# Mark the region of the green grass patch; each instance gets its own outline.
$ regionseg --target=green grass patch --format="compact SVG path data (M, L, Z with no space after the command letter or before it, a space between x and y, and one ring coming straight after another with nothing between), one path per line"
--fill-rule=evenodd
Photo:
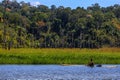
M9 51L2 49L0 49L0 64L86 64L90 61L91 57L95 63L98 64L120 64L120 48L109 48L93 49L30 49L24 48L26 49L12 49Z

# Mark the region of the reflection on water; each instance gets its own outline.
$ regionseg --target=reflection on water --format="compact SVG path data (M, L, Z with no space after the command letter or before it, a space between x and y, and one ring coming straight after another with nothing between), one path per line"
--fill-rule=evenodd
M102 67L97 67L91 68L86 66L80 65L67 66L55 65L0 65L0 80L120 80L120 65L105 65Z

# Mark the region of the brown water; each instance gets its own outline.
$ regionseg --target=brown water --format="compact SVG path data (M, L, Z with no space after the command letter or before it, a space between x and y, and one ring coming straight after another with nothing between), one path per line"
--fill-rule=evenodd
M69 66L55 65L0 65L0 80L120 80L120 65L104 65L101 67L96 67L92 68L82 65L73 65Z

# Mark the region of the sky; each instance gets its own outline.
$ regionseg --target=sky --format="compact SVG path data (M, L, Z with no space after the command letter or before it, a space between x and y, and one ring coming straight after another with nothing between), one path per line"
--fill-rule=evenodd
M88 8L86 7L93 5L91 4L99 3L100 6L105 7L110 6L116 4L120 4L120 0L17 0L18 2L22 1L29 2L33 5L41 5L39 4L44 5L45 5L49 7L54 4L55 5L58 7L58 6L71 7L73 9L75 9L77 7L81 7Z

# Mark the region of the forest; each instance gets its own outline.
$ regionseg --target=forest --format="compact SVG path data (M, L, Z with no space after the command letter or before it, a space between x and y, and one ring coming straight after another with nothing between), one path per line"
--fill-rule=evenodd
M70 7L66 7L62 6L56 7L55 5L51 5L51 7L44 5L33 6L29 3L23 2L25 1L18 2L15 0L10 1L8 0L4 0L0 2L0 48L10 49L11 48L92 48L113 47L120 47L120 5L116 4L112 6L105 7L101 7L98 3L92 4L86 8L78 6L76 9L71 9Z

